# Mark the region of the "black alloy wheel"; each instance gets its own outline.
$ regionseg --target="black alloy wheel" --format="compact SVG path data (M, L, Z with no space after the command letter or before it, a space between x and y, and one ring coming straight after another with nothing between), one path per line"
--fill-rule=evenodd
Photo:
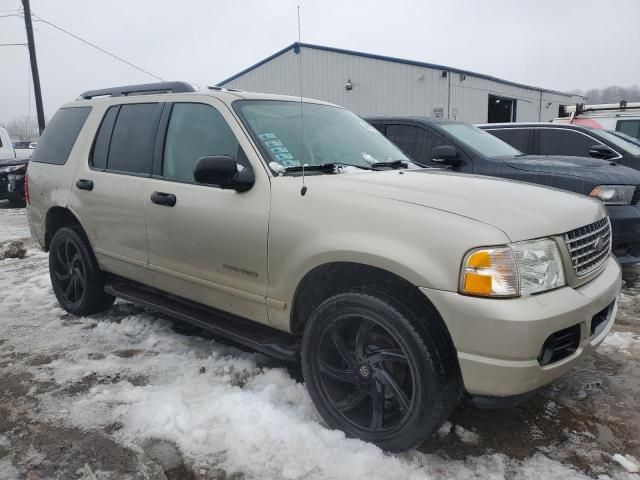
M327 327L322 335L318 360L320 385L331 407L340 413L346 422L352 423L355 427L375 433L395 428L406 420L413 401L415 385L413 372L406 353L390 332L367 316L346 314L336 317Z
M456 365L439 328L422 312L414 313L400 302L363 293L350 292L336 295L324 301L312 315L305 329L302 347L302 369L309 393L320 414L330 427L342 430L349 436L372 442L387 450L400 451L413 447L425 439L444 422L455 405L460 388Z
M106 309L114 302L114 297L104 292L104 275L100 269L89 243L82 232L76 227L64 227L57 230L51 241L49 255L49 269L52 286L58 302L66 311L79 316L97 313Z
M86 273L79 248L71 238L65 238L56 245L55 251L52 251L53 258L51 259L53 275L62 293L65 303L71 306L77 305L80 301L86 289Z

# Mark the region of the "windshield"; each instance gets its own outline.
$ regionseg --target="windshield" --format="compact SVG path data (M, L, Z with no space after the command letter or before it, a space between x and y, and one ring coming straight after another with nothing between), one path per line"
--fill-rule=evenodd
M249 129L260 144L272 170L277 172L289 167L313 166L329 164L346 165L370 169L374 164L400 160L414 166L403 153L372 126L348 110L332 106L288 101L254 100L235 101L234 106Z
M447 132L460 142L475 150L479 153L487 157L499 157L506 156L513 157L523 155L520 151L491 134L471 125L463 124L445 124L441 124L441 128Z
M636 156L640 156L640 147L624 139L610 133L604 130L599 129L589 128L589 129L594 136L599 137L604 140L608 141L616 146L632 155Z

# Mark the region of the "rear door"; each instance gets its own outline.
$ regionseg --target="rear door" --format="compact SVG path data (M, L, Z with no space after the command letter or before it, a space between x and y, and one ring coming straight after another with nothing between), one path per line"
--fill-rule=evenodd
M71 208L79 214L102 269L147 284L152 282L147 268L148 252L145 211L158 126L164 104L157 102L129 103L109 107L104 113L88 156L79 164L72 187Z
M225 105L217 99L208 97L201 102L177 102L168 106L162 119L163 147L158 153L152 181L153 187L146 195L150 257L148 267L154 271L154 286L164 291L250 319L262 322L267 322L266 300L268 280L267 275L267 242L270 200L270 187L269 178L239 126ZM241 193L231 190L196 183L193 178L194 167L201 156L228 155L234 157L241 167L254 170L255 183L251 189ZM175 197L175 205L155 204L151 197L154 192Z

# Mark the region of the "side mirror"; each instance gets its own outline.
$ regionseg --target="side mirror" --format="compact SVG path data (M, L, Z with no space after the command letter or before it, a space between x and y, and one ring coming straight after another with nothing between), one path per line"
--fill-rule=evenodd
M215 185L224 189L233 189L237 191L245 191L249 189L253 186L255 179L252 171L238 164L233 157L224 155L218 155L216 156L209 156L200 158L197 162L194 171L194 180L199 183Z
M602 144L598 144L590 147L589 152L590 156L594 158L607 160L613 158L617 156L616 152L607 146Z
M450 145L444 145L440 146L437 146L432 149L432 157L431 162L439 164L454 166L459 165L461 161L456 150L456 148Z

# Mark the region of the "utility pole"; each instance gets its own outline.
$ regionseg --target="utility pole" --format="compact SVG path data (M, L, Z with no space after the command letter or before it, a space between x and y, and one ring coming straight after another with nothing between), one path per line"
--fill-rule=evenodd
M33 79L34 91L36 105L38 124L40 134L45 129L45 122L40 83L39 75L36 56L35 46L29 0L22 0L24 12L25 26L26 28L31 69Z

